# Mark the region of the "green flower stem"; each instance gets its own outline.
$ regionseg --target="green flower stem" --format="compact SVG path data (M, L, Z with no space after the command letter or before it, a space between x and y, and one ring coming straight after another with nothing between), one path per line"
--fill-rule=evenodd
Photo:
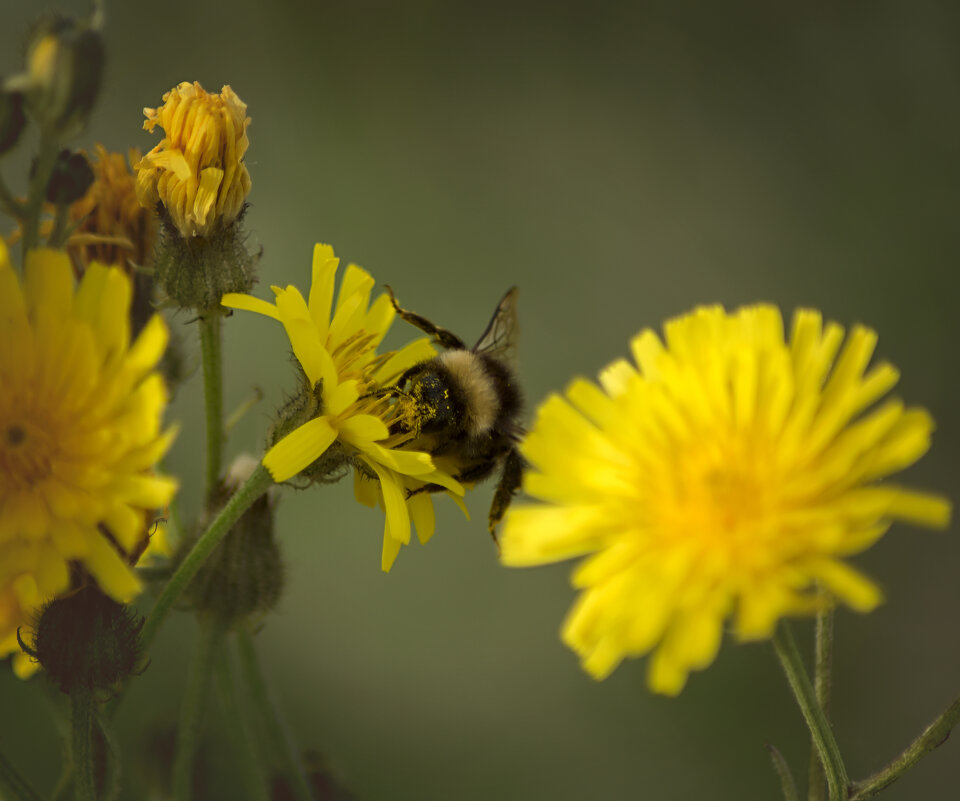
M766 747L771 756L776 771L781 781L781 787L785 801L799 801L799 797L794 779L788 765L779 750L772 745L768 744L764 747Z
M66 765L48 801L70 801L73 797L74 781L73 768L72 763Z
M846 797L848 782L846 770L831 728L817 700L814 689L809 680L795 642L786 621L782 621L773 637L773 644L788 681L809 729L825 771L830 801L843 801Z
M9 798L13 801L42 801L42 798L20 774L1 752L0 754L0 797Z
M833 640L834 636L834 617L833 608L822 610L816 617L814 680L814 688L818 702L829 724L832 678ZM808 777L808 801L824 801L825 778L822 765L814 742L811 747Z
M49 238L49 246L56 248L62 248L68 238L69 232L69 225L70 219L69 214L70 208L69 204L60 204L56 206L54 220L53 228Z
M875 795L895 781L912 767L924 756L945 742L952 730L960 721L960 698L958 698L934 721L896 758L887 766L872 776L852 785L849 801L862 801Z
M200 318L200 335L203 371L206 426L206 498L209 503L215 496L220 478L223 449L223 421L221 315L217 310L208 310Z
M214 664L221 650L226 629L223 622L213 616L201 620L196 649L191 664L180 713L173 770L173 794L176 801L190 801L193 793L193 779L196 754L204 719L205 703Z
M234 747L236 761L242 774L246 794L250 801L270 801L267 788L266 777L260 754L256 748L243 718L239 701L228 649L222 648L217 656L215 667L218 692L226 726Z
M25 211L24 205L14 197L1 176L0 177L0 210L19 222L22 218Z
M180 564L157 600L146 619L141 634L141 641L144 654L148 653L153 640L171 608L208 557L240 517L273 483L270 473L261 465L230 499Z
M36 158L27 201L23 209L23 221L22 260L25 266L27 253L37 247L39 235L39 222L48 186L57 157L59 146L56 135L51 130L44 130L41 134L39 150Z
M272 698L263 672L258 657L251 633L246 627L239 627L236 634L241 674L255 704L260 722L265 724L265 735L281 761L281 770L291 789L295 801L313 801L313 796L297 749L282 718L278 707Z
M76 793L76 801L96 801L97 797L93 738L97 703L91 690L76 687L71 694L72 761L74 768L74 782Z

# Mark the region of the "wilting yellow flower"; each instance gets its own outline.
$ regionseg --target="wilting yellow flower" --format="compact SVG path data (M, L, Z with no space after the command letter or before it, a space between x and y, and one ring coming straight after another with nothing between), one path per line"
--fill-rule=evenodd
M623 658L652 652L647 676L651 690L678 694L691 670L702 669L714 660L728 616L741 640L770 637L781 616L811 613L838 600L859 611L870 611L882 600L878 587L843 559L870 547L896 519L943 527L951 514L947 500L879 481L916 461L928 449L933 423L928 413L891 399L868 411L898 380L897 370L885 362L866 370L876 344L875 332L857 325L840 351L844 329L812 311L797 311L789 343L785 341L781 313L773 306L759 305L728 314L720 307L701 308L665 324L666 347L652 330L642 331L630 344L639 370L624 360L612 364L599 376L603 391L587 380L574 380L563 398L554 395L544 403L521 451L533 467L524 480L525 492L548 503L515 508L508 514L502 541L503 562L515 566L535 565L593 553L574 571L573 584L582 591L563 628L563 640L581 655L585 669L599 679L609 675Z
M86 195L70 206L70 219L79 224L67 243L68 252L81 269L93 261L127 268L129 263L140 266L147 265L152 256L157 226L155 216L143 207L137 199L136 182L129 165L140 161L140 152L132 148L127 159L122 153L109 152L100 144L94 146L94 158L89 159L95 178Z
M224 86L220 94L207 93L198 82L183 82L163 96L163 105L155 109L145 108L144 130L151 131L158 125L164 129L165 138L137 164L137 195L141 204L152 210L160 201L176 227L185 238L210 235L215 229L229 225L240 213L252 185L243 159L250 142L245 132L251 120L246 117L246 106L229 86Z
M428 484L439 485L460 496L464 488L446 473L436 469L429 454L399 449L410 436L390 435L389 427L398 413L398 406L379 390L390 386L410 367L437 354L425 337L415 341L398 351L378 354L376 350L394 319L395 311L386 294L369 303L374 279L360 267L351 263L343 276L335 308L333 304L335 274L339 263L331 246L318 244L314 250L312 282L308 302L295 287L271 287L276 297L275 305L245 294L233 293L223 295L223 306L257 312L282 323L307 380L307 392L316 397L315 409L310 409L309 419L277 442L262 459L276 482L284 482L321 460L329 458L331 474L339 466L352 463L361 475L357 480L357 497L365 503L376 502L369 487L363 488L364 479L377 479L386 513L382 567L389 570L401 545L410 541L410 519L412 514L422 540L429 527L425 505L432 503L425 492L407 497L407 490ZM331 455L335 447L346 448L344 454Z
M130 273L129 265L147 266L152 258L157 232L157 217L142 206L137 198L135 178L123 154L109 152L99 143L94 149L94 158L89 161L95 179L84 196L69 206L69 219L75 230L67 239L66 249L74 263L78 275L82 275L86 266L95 260L106 265L123 267ZM40 224L40 233L49 239L54 229L55 204L46 203L43 210L50 216ZM6 240L11 245L21 240L22 230L17 228ZM140 161L139 151L131 149L129 153L130 164Z
M77 289L67 255L46 249L29 253L23 286L11 266L6 248L0 241L0 655L17 650L16 627L29 623L39 605L71 586L71 562L79 563L108 595L121 602L130 601L141 587L129 564L146 536L150 511L166 504L175 492L174 480L154 474L153 468L172 442L174 430L160 431L167 393L155 368L167 343L167 329L161 317L155 316L132 344L128 317L131 292L129 278L119 269L91 264ZM31 663L20 653L14 667L28 673Z

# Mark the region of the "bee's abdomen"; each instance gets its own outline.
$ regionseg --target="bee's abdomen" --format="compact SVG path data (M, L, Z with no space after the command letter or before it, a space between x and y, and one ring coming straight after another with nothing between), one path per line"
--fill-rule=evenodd
M481 362L491 386L495 388L498 403L494 425L497 429L502 429L505 423L513 422L519 415L522 410L523 399L516 377L511 369L501 360L493 358L485 354L481 353L476 356Z

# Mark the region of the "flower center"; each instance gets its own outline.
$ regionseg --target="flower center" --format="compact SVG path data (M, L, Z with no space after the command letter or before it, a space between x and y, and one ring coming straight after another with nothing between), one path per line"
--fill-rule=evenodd
M24 428L17 424L12 424L6 429L5 436L6 442L8 446L13 447L20 445L26 438L26 432Z
M708 542L711 547L736 548L739 543L755 542L758 529L762 529L775 511L775 475L770 454L749 439L737 438L724 442L698 442L680 457L671 514L680 531L685 531L690 538Z
M23 488L35 486L50 476L52 451L50 439L42 429L29 421L21 419L0 424L0 483L8 487Z

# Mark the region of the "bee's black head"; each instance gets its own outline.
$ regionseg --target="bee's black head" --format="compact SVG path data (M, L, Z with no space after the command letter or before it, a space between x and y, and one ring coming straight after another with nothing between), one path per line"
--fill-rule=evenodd
M410 394L416 405L418 418L420 422L420 432L429 434L445 432L457 427L457 421L460 416L456 389L452 384L446 370L441 365L434 365L415 376L411 381Z

